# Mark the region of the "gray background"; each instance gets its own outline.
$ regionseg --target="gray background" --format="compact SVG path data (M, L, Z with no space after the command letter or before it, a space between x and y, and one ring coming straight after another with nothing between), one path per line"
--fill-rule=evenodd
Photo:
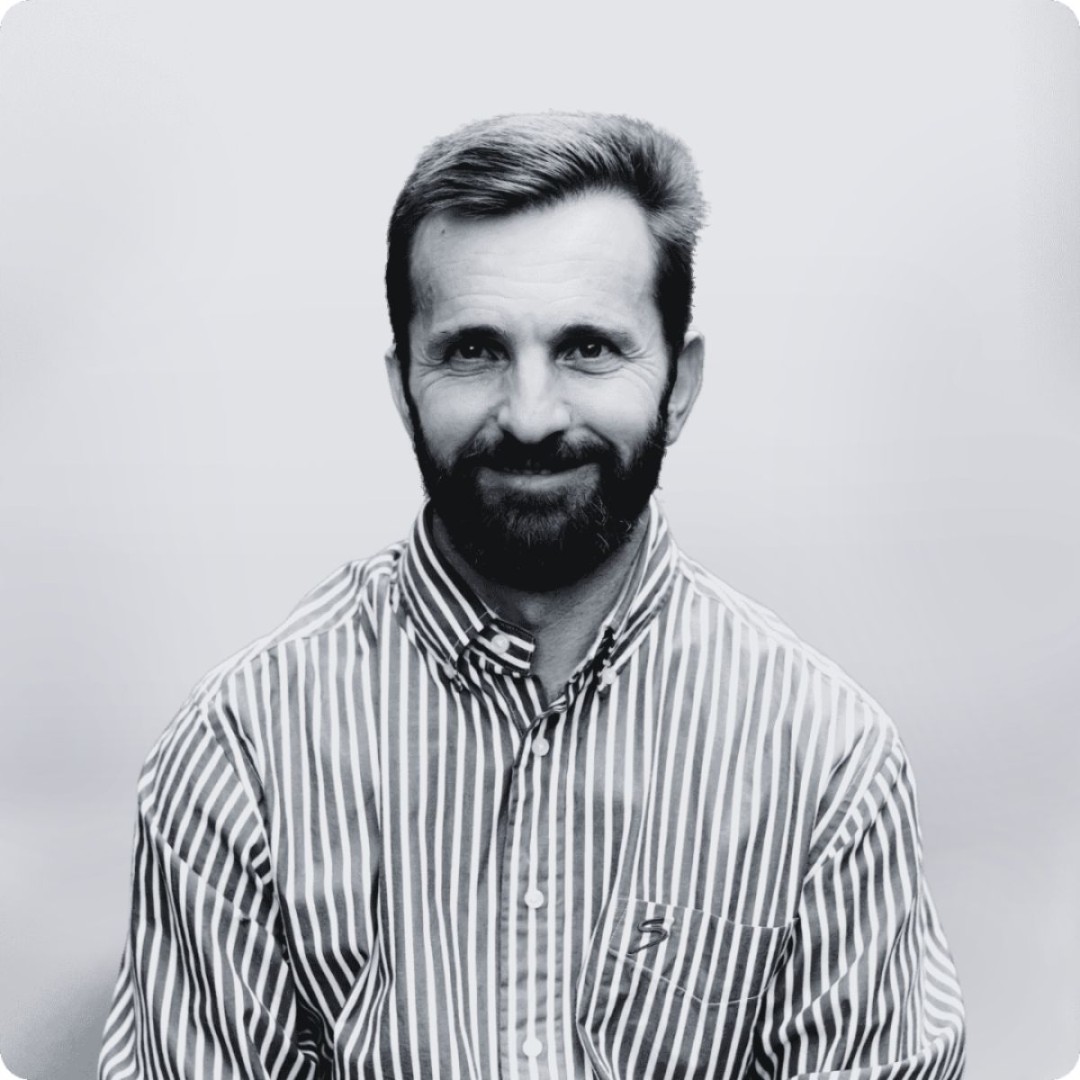
M685 138L698 157L713 213L700 255L698 325L707 336L706 390L664 473L663 500L683 548L781 616L869 688L899 722L918 775L928 874L959 966L970 1014L970 1080L1049 1080L1067 1071L1080 1048L1076 715L1080 594L1080 27L1054 2L720 6L709 16L667 1L644 11L571 3L359 10L351 5L30 1L10 10L0 34L0 1046L17 1075L37 1080L89 1077L125 928L136 771L153 740L203 671L276 623L322 575L403 535L419 502L415 467L384 383L383 229L395 192L424 141L468 119L501 111L557 107L621 110L659 121Z

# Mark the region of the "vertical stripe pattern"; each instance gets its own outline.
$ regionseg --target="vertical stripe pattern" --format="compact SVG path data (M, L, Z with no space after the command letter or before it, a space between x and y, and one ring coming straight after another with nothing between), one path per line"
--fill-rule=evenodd
M680 554L654 501L645 540L621 595L561 695L547 703L530 668L535 642L475 597L435 549L427 507L406 542L344 568L311 593L281 627L214 670L197 686L146 761L139 785L131 922L100 1057L99 1078L402 1078L540 1080L551 1077L748 1080L956 1080L963 1069L963 1010L953 965L925 882L913 780L894 726L866 693L765 611Z

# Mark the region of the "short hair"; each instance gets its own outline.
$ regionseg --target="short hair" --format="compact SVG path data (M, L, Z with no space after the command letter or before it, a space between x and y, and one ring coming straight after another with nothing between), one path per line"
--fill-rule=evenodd
M390 220L387 240L386 293L395 346L404 365L409 361L409 325L415 309L410 254L417 229L425 218L443 211L468 218L496 217L545 206L591 191L626 192L645 212L656 251L655 298L669 355L673 361L680 351L690 321L693 295L693 252L706 213L695 164L683 143L650 123L618 114L552 113L501 116L474 122L432 142L423 152L397 198Z

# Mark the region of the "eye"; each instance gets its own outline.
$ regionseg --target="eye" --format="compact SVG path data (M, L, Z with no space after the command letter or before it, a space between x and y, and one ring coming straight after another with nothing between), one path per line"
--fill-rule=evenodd
M619 357L619 352L612 344L603 338L595 337L590 337L577 340L569 344L565 352L566 357L569 361L591 369L613 365Z
M604 343L596 340L581 343L577 346L577 350L582 357L586 359L594 359L599 358L604 353L605 347Z
M474 367L497 361L499 357L497 350L491 343L478 339L468 339L459 341L448 348L443 356L446 361L460 367Z

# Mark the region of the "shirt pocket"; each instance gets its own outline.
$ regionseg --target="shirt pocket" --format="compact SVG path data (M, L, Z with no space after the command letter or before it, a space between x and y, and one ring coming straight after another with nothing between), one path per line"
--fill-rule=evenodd
M623 897L595 929L578 987L577 1032L596 1071L605 1078L659 1074L682 1077L742 1076L760 1001L778 966L790 927L740 924L703 911L634 897Z

